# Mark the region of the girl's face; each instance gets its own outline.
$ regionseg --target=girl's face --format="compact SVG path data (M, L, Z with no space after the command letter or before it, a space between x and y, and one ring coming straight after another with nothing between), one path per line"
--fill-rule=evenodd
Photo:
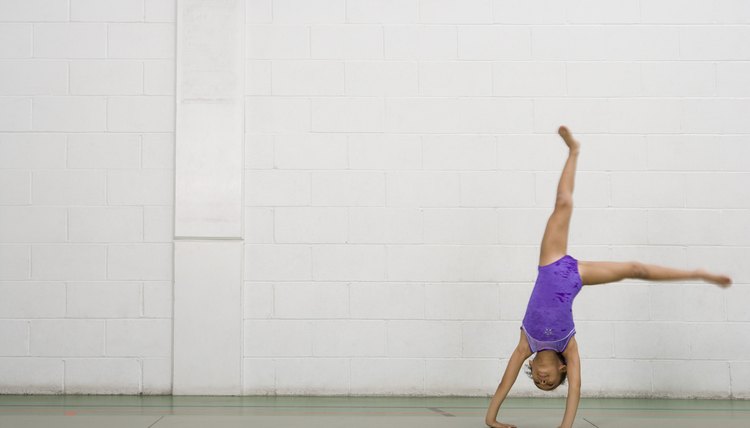
M533 360L532 363L532 378L536 386L540 389L549 391L555 388L559 385L561 377L561 373L559 369L553 366L547 367L540 367L535 365Z
M549 354L542 350L531 362L532 375L532 379L536 386L540 389L548 391L556 388L561 383L562 375L565 371L566 367L554 353Z

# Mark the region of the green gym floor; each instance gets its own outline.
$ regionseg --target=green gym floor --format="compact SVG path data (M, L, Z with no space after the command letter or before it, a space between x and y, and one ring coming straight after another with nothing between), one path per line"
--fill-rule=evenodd
M484 427L484 415L489 398L426 397L422 398L394 397L251 397L165 396L44 396L0 395L0 428L54 427L59 428L233 428L298 427L327 428L362 427L413 428ZM750 428L750 401L707 400L605 399L584 399L579 406L575 427L598 428L635 427L643 428L696 427ZM565 399L518 398L505 400L499 420L525 428L556 428L562 420Z

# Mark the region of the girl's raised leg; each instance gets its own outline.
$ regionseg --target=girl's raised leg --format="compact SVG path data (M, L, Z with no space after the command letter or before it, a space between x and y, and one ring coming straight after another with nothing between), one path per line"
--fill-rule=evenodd
M699 279L724 287L731 285L731 278L725 275L711 273L703 269L685 270L638 262L582 261L578 261L578 269L583 285L591 285L615 282L625 279L639 279L651 281L666 281L692 279Z
M567 247L570 219L572 215L574 182L578 156L580 149L580 145L565 126L560 126L558 132L565 142L569 149L569 153L558 183L555 206L553 211L548 220L542 240L539 264L544 265L551 263L567 254Z

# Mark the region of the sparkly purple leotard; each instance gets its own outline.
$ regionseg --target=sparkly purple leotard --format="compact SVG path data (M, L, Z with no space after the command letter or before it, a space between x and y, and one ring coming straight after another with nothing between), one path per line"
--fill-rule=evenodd
M547 349L563 352L571 338L575 333L575 329L572 312L573 300L580 291L582 284L578 269L578 261L569 255L565 255L553 263L538 267L538 274L521 327L525 331L532 353Z

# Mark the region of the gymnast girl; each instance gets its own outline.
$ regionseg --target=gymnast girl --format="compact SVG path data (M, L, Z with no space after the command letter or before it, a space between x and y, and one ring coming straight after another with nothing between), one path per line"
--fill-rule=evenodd
M724 287L731 286L731 280L728 276L711 273L703 269L681 270L633 261L629 262L590 261L578 260L567 254L568 229L573 208L573 190L577 159L580 151L580 144L565 126L561 126L558 132L570 150L558 183L555 207L547 223L542 240L537 278L522 322L519 341L509 360L501 381L490 403L486 414L485 423L492 428L517 428L513 425L496 421L500 407L514 383L525 360L535 354L527 367L527 373L539 389L546 391L554 390L567 379L568 391L561 428L572 428L580 398L580 362L572 313L572 302L583 286L615 282L628 278L654 281L699 279Z

